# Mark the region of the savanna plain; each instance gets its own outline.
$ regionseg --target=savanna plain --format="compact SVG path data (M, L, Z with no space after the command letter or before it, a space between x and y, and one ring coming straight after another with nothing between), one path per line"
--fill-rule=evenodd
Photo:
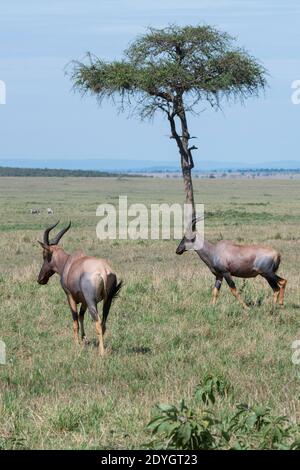
M237 280L237 285L251 309L243 311L224 283L217 305L210 305L214 278L194 252L175 255L178 240L98 240L96 236L97 206L102 203L118 204L118 195L128 195L128 203L140 202L146 204L184 202L182 180L151 178L4 178L0 180L0 339L6 343L7 363L0 366L0 449L121 449L140 448L152 439L146 427L153 414L156 403L178 403L182 397L193 402L195 387L206 374L222 377L234 388L234 393L215 404L222 414L230 413L236 403L262 404L270 406L275 413L288 416L291 421L300 422L299 386L300 382L300 366L292 363L292 342L300 338L300 180L196 180L194 184L196 202L205 204L205 235L210 240L230 239L240 243L261 243L272 246L282 253L282 262L278 274L287 279L285 308L272 309L273 293L264 279ZM98 357L93 323L87 312L85 321L88 344L76 346L73 342L72 318L57 275L51 278L47 286L39 286L36 281L42 261L42 251L36 240L41 239L44 228L59 219L62 224L72 220L72 227L62 240L62 245L67 252L82 248L87 254L107 259L125 284L110 313L105 341L108 354L103 358ZM30 214L30 208L41 208L41 215ZM54 215L46 215L47 206L54 210Z

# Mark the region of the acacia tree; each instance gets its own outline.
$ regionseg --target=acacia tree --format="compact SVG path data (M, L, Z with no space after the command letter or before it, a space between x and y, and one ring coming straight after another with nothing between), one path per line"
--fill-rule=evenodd
M171 138L175 140L179 151L184 182L186 201L192 205L192 211L195 216L193 188L191 171L194 166L192 151L198 148L189 142L195 137L190 135L187 118L188 113L199 114L199 103L206 101L214 108L219 109L222 98L243 101L253 95L257 95L266 86L265 70L255 59L242 49L235 46L235 38L210 26L189 26L181 27L172 25L162 29L149 28L146 34L136 39L124 53L124 60L108 62L88 54L88 63L73 61L71 77L75 88L83 93L90 92L96 95L100 103L107 97L123 111L129 107L142 119L152 119L157 112L161 112L168 120L171 132Z

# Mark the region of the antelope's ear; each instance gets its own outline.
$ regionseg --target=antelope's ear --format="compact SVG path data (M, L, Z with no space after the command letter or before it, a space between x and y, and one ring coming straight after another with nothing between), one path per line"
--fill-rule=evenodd
M49 246L42 242L38 240L38 242L42 247L42 248L48 252L51 252L50 248L49 247Z

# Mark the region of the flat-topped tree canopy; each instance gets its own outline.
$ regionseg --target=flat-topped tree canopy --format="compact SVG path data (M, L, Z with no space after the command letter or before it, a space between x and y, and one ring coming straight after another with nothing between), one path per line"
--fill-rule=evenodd
M180 154L187 202L194 204L191 170L194 166L192 151L197 148L189 145L190 136L187 121L187 112L198 113L198 103L207 101L214 107L219 108L222 98L244 101L248 97L258 94L266 85L266 70L250 54L235 45L235 38L208 25L188 26L180 27L175 24L162 29L148 28L147 33L137 38L124 53L123 60L108 62L88 54L88 63L73 61L71 76L75 88L84 93L89 92L96 94L100 104L104 98L111 98L121 111L131 108L141 119L152 118L157 111L163 112L169 121L172 138L176 141ZM179 123L180 131L176 130Z
M89 92L97 94L100 101L106 97L115 97L120 94L124 107L124 98L128 99L126 104L138 105L138 109L142 118L151 117L156 110L162 110L161 105L169 110L168 104L173 102L177 95L190 98L187 110L195 111L195 105L201 100L207 100L214 106L218 106L222 97L244 99L259 92L266 85L265 70L255 59L242 49L235 47L235 38L210 26L189 26L181 27L172 25L162 29L149 28L147 33L135 40L125 52L123 60L119 61L106 62L89 54L89 63L73 62L72 79L75 87L82 92Z

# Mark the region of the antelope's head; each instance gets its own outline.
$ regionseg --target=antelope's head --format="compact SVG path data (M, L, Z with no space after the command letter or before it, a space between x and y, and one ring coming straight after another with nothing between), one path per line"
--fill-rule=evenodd
M200 236L195 229L197 221L203 220L203 217L197 217L199 218L194 218L189 224L187 227L185 234L179 244L176 250L176 254L181 255L186 251L195 250L199 250L202 248L203 244L203 240Z
M43 285L47 284L51 276L56 273L55 253L58 248L58 244L63 235L68 231L71 225L70 221L69 225L60 231L53 240L49 241L49 235L50 231L58 225L59 221L53 225L52 225L45 230L43 238L43 242L39 241L37 242L43 247L43 262L37 281L38 283Z

